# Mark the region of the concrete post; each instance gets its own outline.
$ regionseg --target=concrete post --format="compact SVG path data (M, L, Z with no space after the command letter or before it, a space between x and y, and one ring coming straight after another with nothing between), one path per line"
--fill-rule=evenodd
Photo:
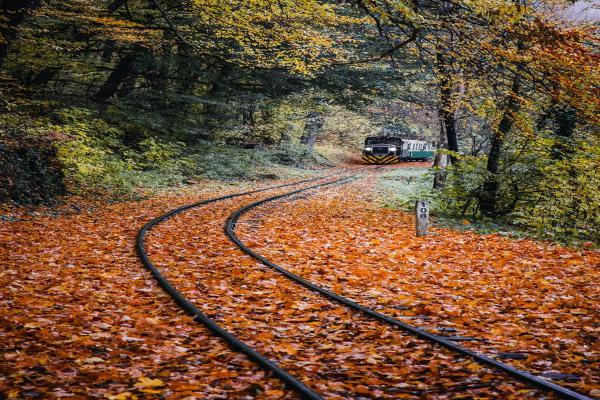
M429 227L429 210L430 206L429 201L421 200L416 201L415 211L416 213L416 236L424 236L428 235Z

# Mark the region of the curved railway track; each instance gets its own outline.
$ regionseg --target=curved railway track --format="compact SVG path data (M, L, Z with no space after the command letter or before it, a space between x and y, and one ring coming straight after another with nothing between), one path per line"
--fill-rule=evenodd
M144 241L146 235L152 228L184 211L222 201L281 188L299 185L305 183L309 183L343 174L343 172L328 175L260 189L216 197L176 208L150 221L139 230L136 239L136 250L143 264L150 272L158 283L172 298L180 308L190 315L194 316L194 321L204 324L211 332L223 339L235 350L242 353L265 369L270 371L303 398L313 400L322 400L322 397L278 365L249 346L218 324L199 309L179 292L163 275L159 269L153 264L145 248ZM305 188L305 190L321 188L344 182L354 176L349 176L322 183Z
M591 398L527 372L464 347L442 337L428 332L415 326L391 317L369 308L311 282L274 263L245 245L235 232L236 224L242 216L251 210L265 204L288 198L314 188L308 187L256 201L241 208L230 215L225 224L225 233L243 252L268 267L276 271L292 281L337 303L384 323L391 325L419 338L441 346L461 355L469 357L481 364L506 373L521 381L552 392L565 399L586 400L592 400Z
M325 297L329 300L361 313L380 322L385 323L429 342L446 348L463 356L469 357L482 364L511 375L520 380L540 388L553 392L563 398L583 400L591 400L590 398L566 388L463 347L443 338L375 311L308 281L268 260L248 247L235 234L236 224L243 214L264 204L288 198L304 192L346 183L356 178L356 174L340 177L345 171L324 176L255 190L227 195L201 201L174 209L148 222L137 234L136 249L144 265L151 273L161 287L169 294L182 310L193 316L195 321L204 325L215 334L223 339L235 350L246 355L250 359L272 373L303 398L308 399L322 399L321 395L313 390L275 363L245 343L205 314L175 288L152 262L145 249L144 238L152 228L184 211L235 198L282 188L312 183L329 178L336 178L250 203L231 214L225 224L225 233L243 252L296 283Z

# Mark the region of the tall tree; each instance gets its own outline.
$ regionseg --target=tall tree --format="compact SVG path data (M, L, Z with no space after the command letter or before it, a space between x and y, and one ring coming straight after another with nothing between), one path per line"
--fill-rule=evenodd
M492 133L492 138L486 166L487 172L481 193L479 195L480 208L484 215L492 217L500 215L512 211L510 207L503 209L499 208L498 203L498 193L500 185L500 161L502 153L502 147L514 124L515 117L521 107L519 96L521 88L521 76L515 75L512 83L511 88L499 125Z

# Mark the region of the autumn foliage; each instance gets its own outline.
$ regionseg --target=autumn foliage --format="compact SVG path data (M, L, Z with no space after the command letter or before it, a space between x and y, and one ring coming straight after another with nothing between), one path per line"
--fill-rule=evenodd
M382 175L408 165L368 169L355 181L263 205L244 215L236 228L243 241L254 250L298 275L372 308L592 397L600 397L598 354L600 187L598 25L567 18L570 1L480 0L358 0L339 2L312 0L110 0L2 0L0 10L0 399L55 398L157 399L296 398L296 394L185 315L144 270L133 250L135 234L146 222L177 206L255 186L254 181L280 181L342 164L342 173L357 173L357 167L344 165L367 135L389 134L436 143L435 166L410 164L436 183L411 195L431 199L434 214L468 226L475 220L555 241L544 242L515 238L509 232L484 234L435 226L428 237L415 238L413 216L391 199L407 185L383 190ZM243 254L222 232L225 219L244 204L287 191L283 188L190 209L151 229L145 242L150 258L179 291L214 320L328 399L471 398L552 398L550 394L326 300ZM51 207L24 209L33 203Z

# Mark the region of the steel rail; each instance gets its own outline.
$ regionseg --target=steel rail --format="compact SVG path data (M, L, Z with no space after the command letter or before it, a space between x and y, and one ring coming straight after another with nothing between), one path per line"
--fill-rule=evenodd
M346 172L342 172L270 187L238 193L231 194L209 199L176 208L146 223L139 231L136 238L136 250L143 264L150 272L157 282L187 314L194 316L194 321L202 324L215 334L223 339L235 350L246 355L251 360L255 362L265 369L271 372L304 399L315 400L324 400L321 396L282 368L249 346L225 329L220 326L213 320L205 314L186 298L165 278L157 267L152 262L145 249L144 240L145 236L153 227L183 211L221 201L280 188L292 186L324 179ZM347 177L310 187L315 188L330 185L347 180Z
M309 187L260 200L247 205L239 209L230 215L225 224L225 232L232 242L236 244L242 252L252 257L266 266L273 269L292 281L297 283L329 299L375 319L400 329L420 338L439 345L459 354L470 357L477 362L502 371L525 383L553 392L562 398L577 400L594 400L584 395L507 364L466 348L444 338L425 331L415 326L411 325L362 305L325 288L309 281L272 262L254 251L243 243L235 233L236 226L241 216L253 209L265 204L292 196L313 189Z

